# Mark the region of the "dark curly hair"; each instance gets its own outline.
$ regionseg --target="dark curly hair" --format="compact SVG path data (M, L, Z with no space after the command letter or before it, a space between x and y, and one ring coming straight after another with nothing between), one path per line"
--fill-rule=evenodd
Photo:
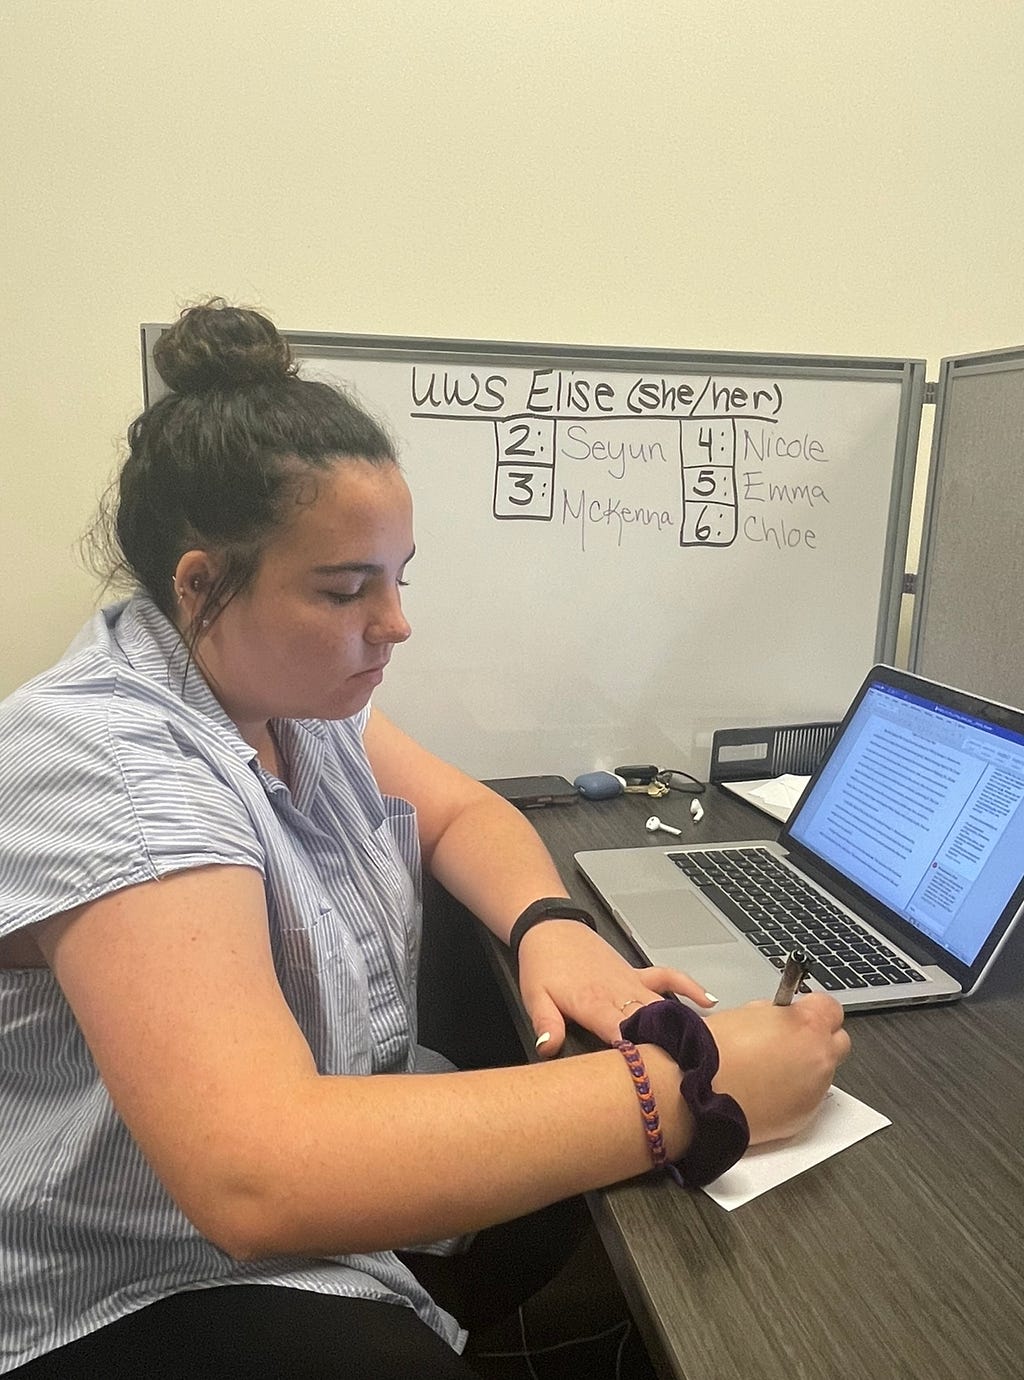
M347 457L378 465L397 464L394 446L382 427L341 390L323 382L300 377L287 343L264 315L215 298L184 309L176 323L160 336L153 353L154 363L170 390L133 421L128 431L128 454L91 534L93 561L110 582L125 579L143 588L173 622L175 602L172 578L182 553L195 548L210 549L218 554L218 577L206 594L193 626L207 625L254 578L267 537L283 524L295 502L308 498L310 478Z

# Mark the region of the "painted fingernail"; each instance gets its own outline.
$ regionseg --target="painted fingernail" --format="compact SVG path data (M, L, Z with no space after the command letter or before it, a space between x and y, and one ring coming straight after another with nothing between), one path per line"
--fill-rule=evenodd
M535 1042L535 1048L539 1048L550 1040L551 1036L550 1032L545 1032L538 1036Z
M712 1003L716 1003L720 1000L715 995L709 992L705 991L704 995L707 1000Z

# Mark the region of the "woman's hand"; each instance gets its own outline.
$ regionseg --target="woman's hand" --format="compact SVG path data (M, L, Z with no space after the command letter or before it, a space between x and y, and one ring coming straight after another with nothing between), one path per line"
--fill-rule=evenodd
M519 951L519 988L538 1040L538 1051L544 1058L558 1054L564 1041L566 1019L571 1019L609 1043L619 1038L619 1024L636 1006L660 1000L665 993L681 994L706 1009L716 1001L694 980L678 970L661 967L634 968L594 931L578 921L555 919L536 924L524 935Z
M719 1048L720 1068L713 1084L716 1091L731 1094L746 1114L751 1134L751 1145L794 1135L810 1121L832 1082L836 1067L849 1054L850 1038L842 1027L844 1011L837 1001L823 993L798 996L789 1007L781 1007L760 1001L709 1016L707 1024Z

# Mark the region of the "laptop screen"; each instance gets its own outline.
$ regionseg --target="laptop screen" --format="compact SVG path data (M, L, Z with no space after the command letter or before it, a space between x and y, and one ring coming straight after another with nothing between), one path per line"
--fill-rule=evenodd
M950 692L950 704L929 697L930 684L895 672L893 680L908 682L910 687L870 677L785 834L967 966L974 964L1024 876L1024 734L1008 724L1022 717L1002 709L994 722L982 716L979 702L961 694L962 703L979 707L979 715L956 706L957 692Z

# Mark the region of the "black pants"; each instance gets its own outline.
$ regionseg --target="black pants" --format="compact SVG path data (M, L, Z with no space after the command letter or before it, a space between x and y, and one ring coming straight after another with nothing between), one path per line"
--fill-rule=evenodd
M25 1380L97 1380L101 1377L129 1377L133 1380L341 1380L450 1380L466 1380L477 1373L409 1308L381 1302L320 1295L301 1290L261 1285L231 1285L173 1294L10 1373ZM438 1303L470 1330L486 1327L508 1315L556 1273L590 1223L583 1201L575 1199L480 1233L465 1256L447 1258L404 1256Z

